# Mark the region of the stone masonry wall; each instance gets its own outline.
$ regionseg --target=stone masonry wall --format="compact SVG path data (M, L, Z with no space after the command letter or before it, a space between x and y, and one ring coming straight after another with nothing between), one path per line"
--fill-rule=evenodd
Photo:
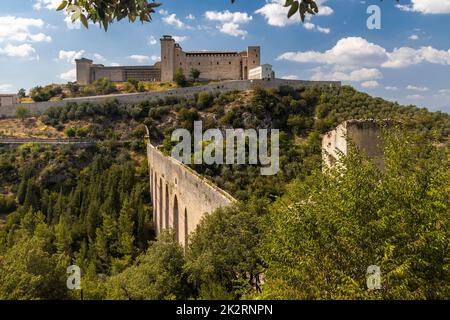
M187 243L189 234L194 231L201 220L206 213L211 213L218 208L228 206L234 202L234 198L199 175L192 170L171 157L166 157L149 142L147 148L150 178L150 188L153 207L153 219L157 234L166 229L170 229L174 230L177 239L184 247Z
M257 86L265 88L277 88L283 85L288 85L297 89L318 85L335 86L340 86L341 82L329 81L311 81L293 80L274 79L270 80L246 80L219 82L201 86L182 88L159 92L151 92L124 94L117 94L102 96L96 96L75 98L71 98L58 101L53 101L25 104L18 104L10 106L0 107L0 117L16 117L16 107L21 106L26 107L29 111L29 116L36 116L42 114L51 107L62 106L71 102L80 104L85 102L96 103L100 103L112 99L117 99L120 103L131 104L162 98L173 96L188 97L192 96L197 93L205 91L212 92L224 92L234 90L238 90L242 91L249 90Z

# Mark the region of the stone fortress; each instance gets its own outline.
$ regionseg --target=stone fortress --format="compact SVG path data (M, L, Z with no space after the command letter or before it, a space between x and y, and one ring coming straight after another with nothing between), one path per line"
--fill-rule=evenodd
M182 47L175 40L171 35L165 35L160 39L161 47L161 61L151 66L105 66L101 64L94 64L93 61L85 58L77 59L76 63L77 83L82 84L89 84L98 79L105 78L114 82L122 82L132 79L143 81L173 81L176 72L181 68L185 76L189 78L191 69L196 69L200 71L200 80L228 80L267 79L274 78L274 74L272 70L272 66L268 64L261 65L261 48L258 46L249 46L246 51L183 51Z

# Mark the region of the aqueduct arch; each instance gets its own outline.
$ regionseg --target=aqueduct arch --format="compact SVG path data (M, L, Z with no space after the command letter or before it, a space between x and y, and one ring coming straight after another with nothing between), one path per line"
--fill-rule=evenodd
M233 197L221 189L214 185L192 170L175 159L164 155L154 146L149 142L147 146L147 152L150 176L150 190L152 197L153 215L156 234L160 234L162 230L171 228L175 233L177 239L184 247L187 243L189 234L194 231L204 215L213 211L220 207L228 206L236 201Z

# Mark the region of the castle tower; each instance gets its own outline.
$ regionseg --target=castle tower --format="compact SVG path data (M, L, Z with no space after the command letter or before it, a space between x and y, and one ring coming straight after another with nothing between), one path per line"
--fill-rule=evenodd
M258 46L251 46L247 48L247 68L248 68L247 72L244 76L248 79L248 71L249 71L261 65L261 48Z
M160 39L161 43L161 81L173 81L175 73L175 40L169 35L164 35L162 39Z
M77 83L85 85L91 83L91 67L93 63L93 61L85 58L80 58L82 59L77 59L75 60L76 64Z

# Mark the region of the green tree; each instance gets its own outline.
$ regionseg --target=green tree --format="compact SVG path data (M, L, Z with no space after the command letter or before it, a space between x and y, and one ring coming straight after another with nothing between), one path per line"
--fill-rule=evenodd
M182 68L178 68L174 77L174 80L177 85L181 87L185 87L188 84Z
M291 184L286 195L274 204L269 215L263 249L264 260L267 264L266 281L261 298L280 299L448 299L450 295L448 284L450 280L448 254L449 224L448 215L450 205L448 196L450 181L448 162L444 154L429 141L416 135L406 135L396 130L385 137L385 170L380 170L370 160L352 148L349 156L343 158L341 165L331 170L316 172L305 181ZM379 266L382 274L382 289L369 291L366 285L366 270L371 265Z
M260 286L260 277L263 270L258 251L261 238L261 218L265 205L264 201L257 201L253 200L233 207L218 210L213 214L205 216L190 239L190 243L187 253L186 269L189 273L189 279L199 293L199 297L203 299L235 299L247 294L257 292Z
M23 121L27 116L28 116L29 112L28 108L21 106L20 106L16 108L16 116Z
M183 269L184 261L184 256L183 249L174 239L173 235L169 233L163 233L159 236L158 241L152 243L145 254L143 254L137 258L136 263L119 274L110 278L107 283L108 295L108 299L118 299L141 300L186 299L191 295L187 281L187 276Z
M66 269L69 264L66 256L52 255L46 251L46 241L37 235L43 228L47 228L44 224L40 224L35 236L29 238L24 236L11 248L6 253L3 257L0 257L0 300L11 299L11 300L22 299L64 299L68 298L66 284Z
M201 74L201 73L198 69L192 68L190 71L190 77L194 80L198 80Z
M18 94L17 94L20 99L25 98L26 96L26 90L23 88L21 88L18 92Z
M72 138L76 136L77 131L73 128L70 128L66 129L65 133L67 137Z

